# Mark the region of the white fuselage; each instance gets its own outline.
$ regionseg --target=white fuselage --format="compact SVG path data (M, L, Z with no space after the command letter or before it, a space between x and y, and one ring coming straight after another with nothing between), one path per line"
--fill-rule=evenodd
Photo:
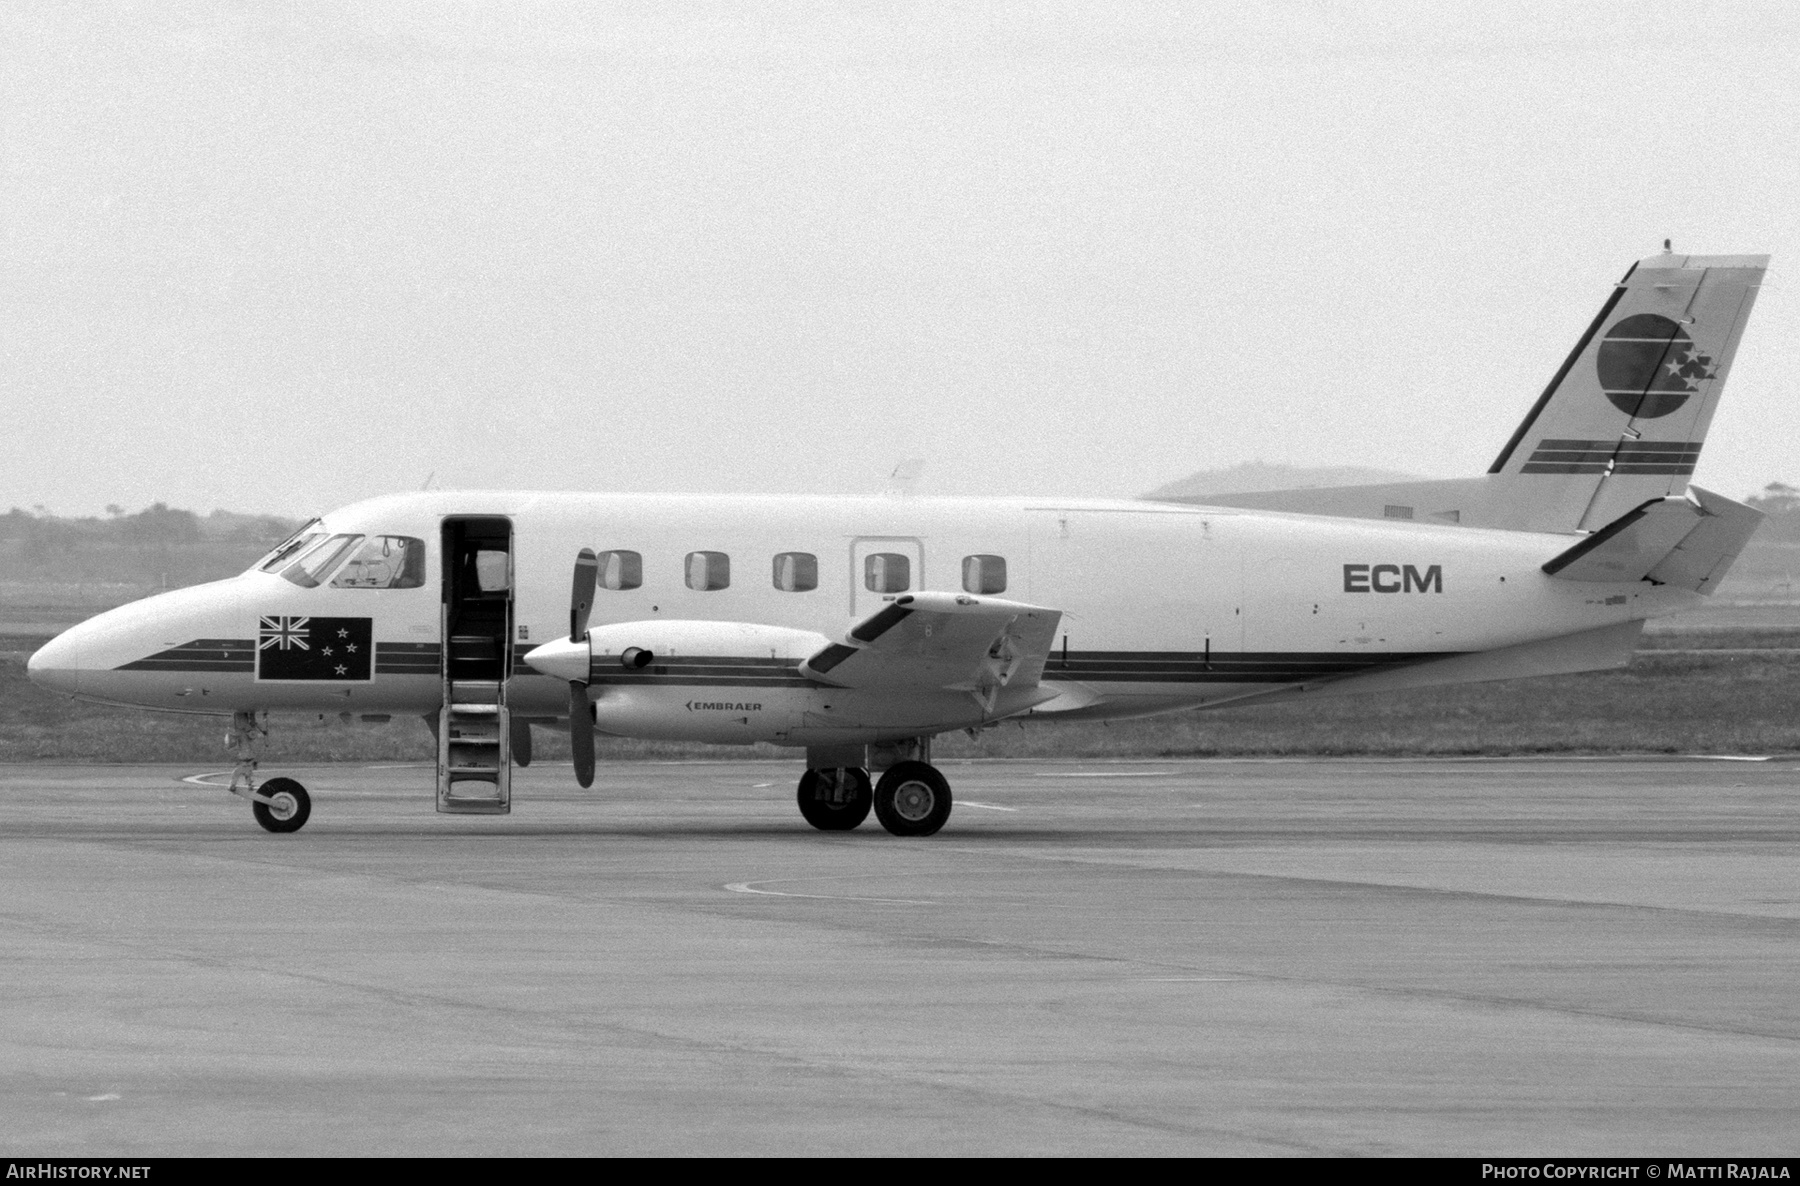
M834 640L897 594L871 588L871 555L905 557L906 590L961 592L969 556L1004 560L1005 588L985 592L1061 612L1039 695L1014 710L1049 717L1121 717L1216 704L1297 686L1353 689L1358 673L1431 669L1432 661L1592 632L1689 607L1698 596L1637 581L1615 585L1552 580L1540 567L1573 541L1569 536L1134 502L1027 499L813 498L436 491L379 498L334 511L312 530L424 541L424 583L409 588L303 587L272 570L179 590L121 607L66 632L31 660L34 680L84 698L186 712L292 711L362 714L431 714L442 700L441 525L447 516L496 516L511 520L509 702L515 715L547 720L568 714L568 686L519 662L534 645L568 634L571 564L581 548L641 555L639 587L595 590L591 625L669 621L751 623ZM595 682L599 728L624 735L823 746L917 735L970 724L959 699L846 692L800 678L793 655L771 653L768 663L728 672L687 655L677 665ZM366 620L375 655L364 678L268 679L269 623L300 618ZM816 557L816 587L794 592L777 587L776 556ZM693 588L692 553L727 556L728 584ZM1442 664L1442 682L1487 677Z

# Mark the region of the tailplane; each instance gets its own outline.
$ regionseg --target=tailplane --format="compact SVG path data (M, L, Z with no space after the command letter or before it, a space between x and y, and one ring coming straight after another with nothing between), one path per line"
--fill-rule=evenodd
M1486 474L1477 478L1172 499L1177 501L1347 517L1416 519L1516 530L1571 533L1596 531L1648 502L1683 493L1687 487L1769 258L1765 256L1683 256L1666 252L1639 262L1625 275Z

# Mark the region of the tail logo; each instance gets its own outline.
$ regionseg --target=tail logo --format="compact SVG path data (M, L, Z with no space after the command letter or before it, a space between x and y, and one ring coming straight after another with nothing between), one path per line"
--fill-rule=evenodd
M1677 321L1655 314L1638 314L1622 320L1607 333L1598 349L1597 368L1600 384L1611 404L1634 418L1653 419L1673 413L1717 373L1712 357L1701 352Z

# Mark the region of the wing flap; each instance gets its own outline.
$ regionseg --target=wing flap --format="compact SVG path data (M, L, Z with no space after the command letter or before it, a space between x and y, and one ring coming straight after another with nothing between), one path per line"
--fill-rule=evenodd
M923 592L905 595L852 626L842 639L817 651L800 666L803 676L846 688L927 688L969 692L990 711L1002 689L1030 689L1039 683L1061 615L1060 611L996 598Z

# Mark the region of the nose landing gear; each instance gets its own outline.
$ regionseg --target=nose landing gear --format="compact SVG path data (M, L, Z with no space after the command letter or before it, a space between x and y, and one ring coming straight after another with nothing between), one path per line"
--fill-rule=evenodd
M253 814L258 824L271 833L285 833L297 831L305 824L310 814L310 798L301 784L289 778L274 778L264 783L259 794L252 802Z
M303 786L292 778L271 778L258 789L255 780L262 744L267 735L267 727L251 712L238 712L233 714L231 730L225 742L233 750L236 760L228 789L231 794L251 800L254 818L261 827L273 833L288 833L298 831L310 817L310 798Z

